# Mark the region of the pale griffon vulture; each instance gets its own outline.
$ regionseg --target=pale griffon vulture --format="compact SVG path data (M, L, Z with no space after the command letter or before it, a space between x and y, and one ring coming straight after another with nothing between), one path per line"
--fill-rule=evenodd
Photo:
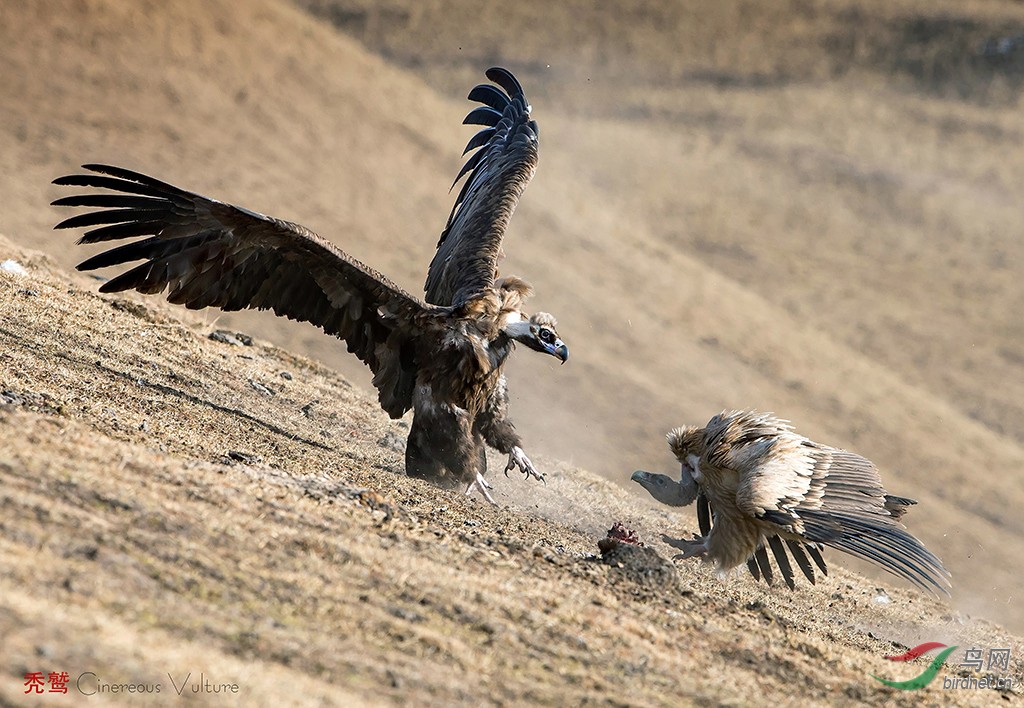
M679 557L703 556L724 571L746 562L755 578L763 574L770 583L772 575L766 548L770 548L789 587L794 587L793 572L786 552L787 548L806 577L814 583L814 574L808 556L825 572L820 546L829 546L874 563L924 589L948 594L949 574L938 559L899 522L913 500L889 495L883 487L876 466L857 454L814 442L794 432L790 425L770 414L734 411L715 415L705 427L679 427L667 435L670 448L683 468L679 483L664 475L638 471L631 476L661 502L672 505L686 505L697 499L701 536L692 540L674 540L671 544L684 551Z

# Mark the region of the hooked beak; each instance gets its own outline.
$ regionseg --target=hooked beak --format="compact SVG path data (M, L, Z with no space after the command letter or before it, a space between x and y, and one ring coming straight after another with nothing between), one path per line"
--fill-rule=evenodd
M568 348L556 334L549 343L544 341L537 335L536 327L526 320L508 324L504 329L507 336L537 352L546 353L557 358L563 363L568 359L569 353Z

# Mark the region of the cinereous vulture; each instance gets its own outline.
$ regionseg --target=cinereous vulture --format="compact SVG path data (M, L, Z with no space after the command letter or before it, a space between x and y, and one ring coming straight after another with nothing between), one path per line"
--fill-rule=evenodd
M463 123L484 126L469 142L464 152L472 152L454 183L465 177L429 267L422 301L305 227L196 194L133 171L103 164L84 164L85 173L57 178L54 184L107 190L59 198L53 205L95 209L60 222L56 228L90 227L78 242L84 244L135 239L87 259L77 268L87 270L141 261L100 286L105 294L133 289L146 294L168 292L167 300L194 309L216 306L225 310L270 309L278 315L310 323L345 341L348 349L371 368L381 407L394 419L414 410L405 456L407 473L450 486L465 484L467 493L476 488L493 503L485 478L485 444L508 455L507 471L517 467L529 477L544 479L527 457L509 416L504 366L516 342L565 362L569 354L550 314L523 312L524 301L533 290L519 277L498 278L497 267L502 239L521 194L535 172L538 153L538 129L519 81L507 70L494 67L485 73L493 83L475 86L468 98L483 105L470 112Z

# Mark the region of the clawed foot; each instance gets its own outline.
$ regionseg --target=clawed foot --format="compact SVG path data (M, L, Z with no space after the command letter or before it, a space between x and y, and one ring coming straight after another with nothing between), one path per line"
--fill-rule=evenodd
M545 478L535 467L520 447L516 446L512 450L509 455L508 463L505 469L505 474L507 477L509 471L518 466L521 471L525 473L527 479L531 477L537 478L546 484Z
M690 540L684 539L676 539L663 535L662 540L669 545L684 552L676 555L672 559L683 559L704 556L708 550L706 537L696 537Z
M477 473L475 480L469 484L465 492L466 497L470 496L475 489L480 491L480 492L488 502L495 506L498 506L498 504L491 495L488 490L493 489L493 485L492 485L486 481L481 473Z

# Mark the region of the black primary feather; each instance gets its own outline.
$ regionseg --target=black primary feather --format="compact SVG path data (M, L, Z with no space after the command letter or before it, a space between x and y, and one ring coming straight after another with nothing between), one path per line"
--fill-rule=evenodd
M765 580L769 585L773 585L773 573L765 547L761 544L754 553L754 557L759 568Z
M452 186L462 183L437 244L437 251L430 265L425 285L426 298L429 303L442 306L458 305L485 289L493 286L504 233L519 198L533 174L537 159L537 125L530 118L530 108L520 84L506 69L494 68L487 72L487 77L497 85L479 85L470 92L469 99L485 104L470 111L463 123L486 126L470 139L463 154L471 153L459 170Z
M794 559L807 579L813 584L815 584L815 576L811 565L804 551L802 546L799 542L792 540L787 540L786 543Z
M817 545L806 544L803 546L825 577L828 573L827 566L820 552L821 548Z
M501 67L492 67L485 72L486 77L503 88L511 97L524 96L524 91L522 86L516 77L509 71Z
M467 96L468 100L484 104L502 113L509 104L511 100L506 94L489 84L479 84L473 88Z
M485 128L474 135L467 144L462 154L464 155L470 151L484 145L489 141L496 131L496 128Z
M780 537L776 535L768 538L769 545L775 557L786 584L791 590L795 589L794 575L784 546Z
M469 125L495 126L502 119L502 113L488 106L482 106L473 110L464 118L463 123Z
M711 527L712 511L708 497L702 492L698 494L696 502L698 522L700 534L705 537L710 533Z

